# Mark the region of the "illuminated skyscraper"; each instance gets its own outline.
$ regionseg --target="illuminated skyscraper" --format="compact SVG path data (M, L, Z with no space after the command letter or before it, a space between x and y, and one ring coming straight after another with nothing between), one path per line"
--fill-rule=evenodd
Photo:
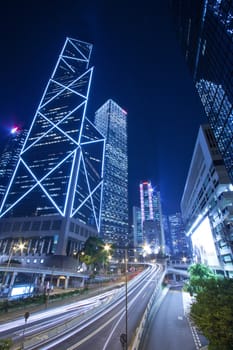
M144 181L140 183L140 196L141 218L141 224L143 233L143 237L144 243L148 244L155 253L164 252L165 246L164 236L163 223L161 203L160 196L160 192L152 188L151 181Z
M173 16L178 37L181 46L187 63L192 73L194 81L206 113L208 120L217 142L218 148L221 154L228 172L231 182L233 182L233 113L232 109L233 101L233 80L232 76L233 58L233 0L171 0Z
M143 241L143 234L141 222L141 209L135 206L133 208L133 243L134 247L142 247L144 242Z
M27 135L27 130L20 129L19 127L14 127L12 129L2 153L0 160L0 204L5 194L10 181L18 161L20 153Z
M146 221L150 220L154 220L154 216L153 199L153 189L151 184L149 181L145 181L140 183L140 193L141 213L141 220L142 224Z
M92 45L75 39L67 38L58 59L57 63L40 102L21 153L13 176L1 206L0 215L3 219L0 222L0 231L23 237L28 237L30 251L34 250L40 254L63 255L72 256L74 250L78 249L79 243L87 239L88 235L97 235L100 227L100 211L102 194L103 174L103 160L105 139L86 116L86 110L93 68L89 68L89 63ZM14 221L7 219L13 217Z
M104 177L103 198L101 224L101 235L104 240L110 242L114 242L123 245L126 243L128 234L128 166L127 143L127 112L112 100L109 100L97 110L95 116L95 124L97 128L106 138L106 145L104 171Z
M185 234L185 228L181 213L176 213L168 216L169 225L171 240L171 245L172 249L171 254L174 258L181 258L189 256L191 252L190 252L188 243L188 239Z

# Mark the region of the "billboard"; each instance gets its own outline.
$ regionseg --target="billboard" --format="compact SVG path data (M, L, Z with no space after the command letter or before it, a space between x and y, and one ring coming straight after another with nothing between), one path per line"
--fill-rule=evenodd
M13 298L27 297L32 294L34 290L34 286L30 284L26 284L22 285L14 285L12 288L10 295Z
M194 260L197 263L201 263L205 264L209 266L217 267L220 265L218 259L214 242L211 228L209 219L207 216L195 230L193 234L191 236L192 244L193 248Z

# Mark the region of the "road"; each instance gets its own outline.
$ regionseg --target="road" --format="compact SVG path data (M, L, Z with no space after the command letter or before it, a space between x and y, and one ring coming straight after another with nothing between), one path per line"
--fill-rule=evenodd
M153 309L150 325L142 345L139 350L196 350L207 344L206 339L198 333L195 327L191 323L188 317L186 317L186 312L189 306L185 293L182 292L180 288L175 289L170 289L156 313Z
M3 331L5 336L14 334L14 339L22 342L22 333L24 338L24 349L38 349L42 350L49 349L76 350L74 349L116 350L122 349L120 338L121 334L125 333L127 327L128 343L129 344L154 290L160 286L159 279L163 271L157 266L151 266L149 268L122 287L109 294L107 297L97 296L95 300L91 298L88 300L86 305L69 305L65 307L31 315L26 326L18 322L6 324ZM127 319L126 316L126 304L127 306Z

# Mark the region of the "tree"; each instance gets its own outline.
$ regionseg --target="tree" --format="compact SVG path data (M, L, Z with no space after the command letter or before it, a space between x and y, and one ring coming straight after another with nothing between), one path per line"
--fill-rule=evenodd
M6 339L2 340L0 338L0 350L9 350L11 347L13 343L14 342L10 339Z
M209 350L229 350L233 349L233 280L225 278L208 278L201 282L202 288L197 293L195 302L192 305L190 315L195 324L209 341Z
M185 286L185 288L190 294L191 295L198 293L203 287L203 283L205 283L205 281L209 279L213 279L217 278L212 269L205 265L205 264L198 263L190 266L188 270L190 276L189 281Z
M104 264L106 264L108 257L110 254L110 249L106 250L104 242L99 238L97 237L89 237L85 243L83 251L85 253L79 257L82 263L83 262L87 265L92 265L95 267L99 268Z

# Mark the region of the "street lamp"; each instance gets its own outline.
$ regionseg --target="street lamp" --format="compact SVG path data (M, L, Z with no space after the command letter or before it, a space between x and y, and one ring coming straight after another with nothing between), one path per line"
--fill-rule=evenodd
M111 248L110 244L106 243L104 246L104 250L108 252L109 252Z
M110 261L111 257L110 253L111 249L111 245L107 243L106 243L103 248L107 255L107 257ZM103 256L103 263L104 273L105 271L105 262L106 256Z
M127 275L128 271L128 255L127 248L123 248L123 249L125 253L125 333L123 333L120 335L120 339L123 349L127 350L128 348L128 279Z

